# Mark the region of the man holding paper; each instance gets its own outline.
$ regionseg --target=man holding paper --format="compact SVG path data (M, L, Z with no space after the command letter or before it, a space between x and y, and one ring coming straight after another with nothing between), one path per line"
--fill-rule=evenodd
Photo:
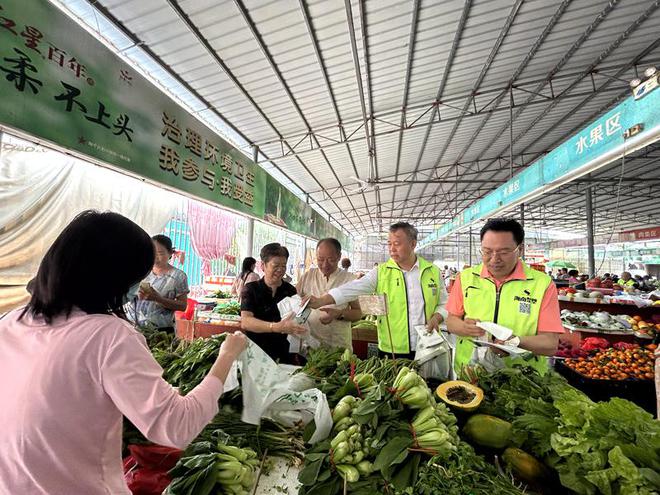
M534 354L534 358L526 362L543 373L549 368L546 356L553 355L557 349L560 334L564 332L560 317L557 289L548 275L532 269L519 258L519 252L524 240L524 229L515 219L490 219L480 232L482 264L462 270L453 287L447 305L448 316L447 323L448 331L458 336L454 366L457 373L470 364L476 347L473 338L482 337L485 332L478 322L493 322L512 330L512 337L505 341L495 339L496 343L528 350ZM497 332L506 330L482 325L501 336L507 336ZM507 365L521 359L504 358Z
M398 357L414 358L417 339L416 326L425 325L428 330L437 330L446 315L444 307L446 292L438 267L415 254L418 233L416 227L404 222L392 224L389 230L388 245L391 259L378 265L362 278L333 289L323 296L310 298L310 307L315 308L333 304L341 305L354 300L359 296L376 293L387 295L388 316L379 316L377 324L379 352L383 355L394 355Z

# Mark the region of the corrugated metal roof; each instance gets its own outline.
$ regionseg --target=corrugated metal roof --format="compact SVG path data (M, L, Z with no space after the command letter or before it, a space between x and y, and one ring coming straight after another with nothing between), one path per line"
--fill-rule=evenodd
M627 84L637 70L660 62L658 0L445 0L95 0L62 0L58 1L150 73L194 111L250 154L250 145L259 144L261 165L301 197L305 197L356 236L401 217L426 226L443 222L509 177L511 113L513 117L513 172L554 147L626 94ZM566 199L551 195L538 201L546 209ZM596 203L607 203L607 190L595 188ZM660 213L660 201L644 208L652 216ZM634 201L621 201L623 209L636 212ZM659 177L657 165L643 172ZM431 179L457 182L423 183ZM638 226L650 220L638 216Z

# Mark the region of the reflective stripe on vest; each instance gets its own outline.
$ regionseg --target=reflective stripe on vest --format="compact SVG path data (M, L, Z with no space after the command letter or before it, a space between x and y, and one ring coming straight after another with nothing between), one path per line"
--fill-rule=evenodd
M465 317L482 321L495 322L512 329L515 336L531 336L537 334L540 310L543 298L552 279L546 274L532 269L522 262L526 280L510 280L503 283L498 293L495 282L481 277L482 265L469 268L460 273ZM475 347L470 337L459 337L457 341L455 361L455 370L460 375L462 368L470 363ZM547 357L536 356L527 362L520 358L512 359L507 357L504 360L507 365L517 362L523 362L534 367L543 373L548 369Z
M409 328L408 309L408 296L403 272L393 260L389 259L386 263L380 264L378 268L377 293L386 295L388 306L389 330L387 321L385 316L379 316L377 321L378 339L378 346L381 351L406 354L415 350L410 348L410 334L414 329ZM440 289L438 284L442 283L438 267L418 256L422 293L424 300L426 322L430 319L438 305L440 300Z

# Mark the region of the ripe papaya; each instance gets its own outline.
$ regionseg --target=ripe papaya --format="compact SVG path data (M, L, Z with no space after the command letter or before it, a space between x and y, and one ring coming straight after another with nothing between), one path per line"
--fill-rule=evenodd
M510 447L502 453L502 458L506 465L518 479L530 483L539 483L544 481L548 476L548 470L546 466L534 457L518 448Z
M451 406L468 412L476 410L482 402L484 394L481 389L467 382L457 380L442 383L436 390L436 395L446 403Z
M470 417L464 426L463 431L471 441L478 445L495 449L504 449L510 444L512 432L512 423L493 416L482 414L477 414Z

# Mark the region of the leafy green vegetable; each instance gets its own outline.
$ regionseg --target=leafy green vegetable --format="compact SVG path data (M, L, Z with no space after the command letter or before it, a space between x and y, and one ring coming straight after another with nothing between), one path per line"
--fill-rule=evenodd
M397 491L397 495L433 495L440 494L463 495L523 495L523 491L512 484L511 480L500 475L495 467L487 462L482 456L477 455L470 445L464 442L460 442L456 451L451 453L448 459L435 457L426 462L422 462L419 467L417 479L415 483Z

